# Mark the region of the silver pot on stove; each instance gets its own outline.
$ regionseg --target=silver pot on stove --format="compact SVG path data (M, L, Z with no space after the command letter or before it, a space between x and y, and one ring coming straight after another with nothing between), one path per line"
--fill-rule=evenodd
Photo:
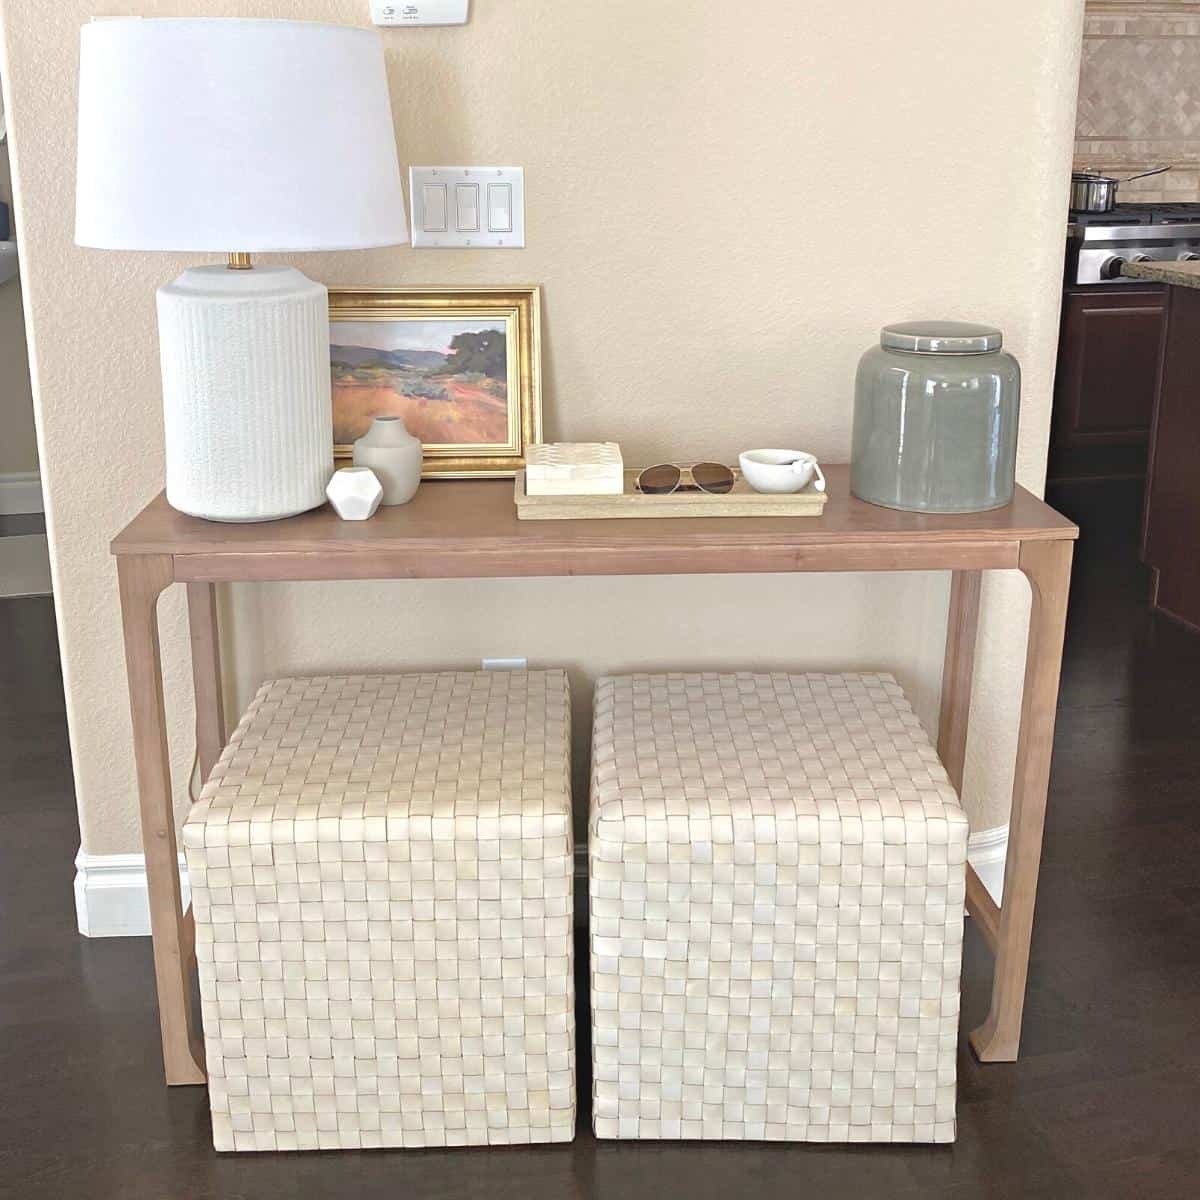
M1123 180L1087 169L1072 172L1070 199L1070 211L1085 213L1105 213L1113 210L1117 201L1117 192L1120 183L1160 174L1170 170L1170 165L1165 165L1127 177Z

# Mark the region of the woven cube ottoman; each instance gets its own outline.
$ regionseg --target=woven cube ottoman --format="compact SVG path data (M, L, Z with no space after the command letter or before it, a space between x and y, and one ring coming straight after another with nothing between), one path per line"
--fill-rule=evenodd
M602 1138L787 1140L830 1142L947 1142L955 1137L956 1057L967 825L946 774L896 681L887 675L681 674L603 679L597 689L589 831L594 1128Z
M575 1097L572 912L573 857L569 794L569 709L566 676L560 672L496 672L282 679L261 687L185 823L182 837L191 883L214 1141L218 1150L286 1150L473 1145L566 1141L574 1136Z

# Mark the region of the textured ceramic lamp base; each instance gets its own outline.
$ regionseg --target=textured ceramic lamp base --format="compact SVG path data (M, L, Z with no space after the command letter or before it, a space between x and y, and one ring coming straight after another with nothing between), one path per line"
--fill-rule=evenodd
M219 266L190 269L157 292L163 386L167 500L176 510L211 520L233 522L274 520L321 506L333 468L327 289L289 266L236 271Z

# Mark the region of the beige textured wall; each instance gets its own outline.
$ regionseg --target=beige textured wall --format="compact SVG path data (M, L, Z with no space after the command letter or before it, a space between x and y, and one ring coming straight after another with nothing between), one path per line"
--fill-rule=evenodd
M20 279L0 285L0 475L32 472L38 469L33 404L26 347ZM13 204L7 146L0 146L0 200Z
M545 285L545 396L549 437L619 439L630 462L704 455L727 459L753 444L800 444L833 461L848 455L855 362L883 322L928 313L999 322L1027 370L1019 475L1034 489L1043 481L1062 254L1062 195L1070 162L1082 0L1019 0L988 6L933 0L893 16L873 0L777 0L746 7L743 21L717 0L475 1L467 28L385 33L403 163L516 163L526 167L530 247L523 252L409 251L306 256L301 267L331 285L539 281ZM76 250L71 240L72 137L77 28L97 0L5 0L5 39L38 373L49 506L84 847L93 854L138 848L114 574L105 542L162 484L152 290L192 259ZM896 670L930 725L936 720L947 578L878 576L643 579L243 586L224 598L230 689L240 703L265 674L326 668L474 665L482 654L515 655L572 669L582 732L587 680L599 671L637 666L862 664ZM1005 821L1028 599L1020 579L988 589L977 729L969 762L968 803L979 829ZM366 0L162 2L121 5L148 14L284 15L363 23ZM191 756L181 598L169 594L162 609L179 794Z
M1077 166L1101 169L1122 176L1173 163L1170 173L1124 184L1119 191L1122 202L1200 202L1200 0L1088 0L1086 11L1079 94L1075 156Z

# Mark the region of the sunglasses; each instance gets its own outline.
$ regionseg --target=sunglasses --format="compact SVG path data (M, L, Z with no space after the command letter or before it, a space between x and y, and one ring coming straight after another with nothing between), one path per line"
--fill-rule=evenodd
M731 491L735 483L735 475L732 469L719 463L703 462L685 468L674 464L661 464L646 468L637 475L636 486L639 492L649 495L667 495L679 491L699 491L709 494L725 494Z

